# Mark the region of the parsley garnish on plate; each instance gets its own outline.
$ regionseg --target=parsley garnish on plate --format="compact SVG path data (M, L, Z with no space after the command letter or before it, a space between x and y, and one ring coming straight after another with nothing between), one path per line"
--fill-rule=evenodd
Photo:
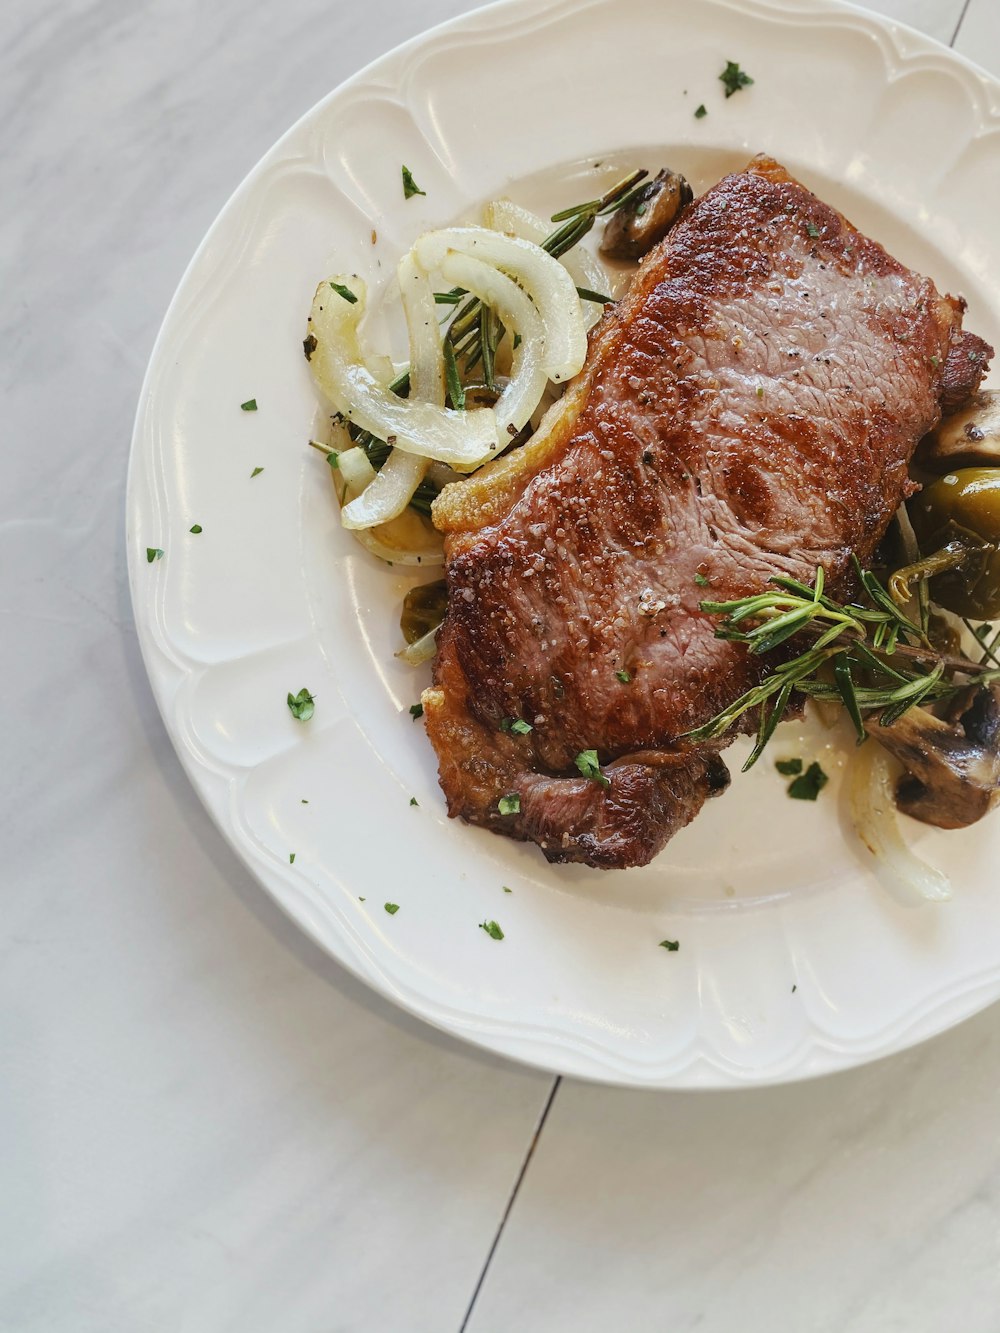
M258 466L253 469L251 475L251 479L253 479L264 471L264 467Z
M345 285L330 281L329 286L340 296L346 301L351 304L356 304L358 299L355 293Z
M296 857L296 853L292 851L289 855L289 863L294 864Z
M164 554L164 550L160 548L146 548L146 554L147 562L151 564L151 563L162 558Z
M414 721L423 715L424 709L421 701L409 706L409 713Z
M411 796L408 804L412 807L418 807L418 802L416 797Z
M308 721L314 714L314 697L307 688L302 688L296 696L289 692L287 696L287 705L293 717L300 721Z
M775 767L779 774L786 776L795 776L803 772L803 761L799 758L791 758L787 760L779 760L775 761Z
M513 792L501 797L498 802L498 809L500 814L504 816L514 815L520 813L520 796L518 792Z
M807 223L806 228L808 235L814 240L820 236L820 228L811 221Z
M197 535L202 533L203 530L201 525L196 523L189 529L190 533Z
M740 90L753 84L755 80L742 70L737 62L728 61L723 72L719 75L719 79L725 86L725 95L727 99Z
M503 888L504 893L510 894L513 892L512 889L505 885L501 887Z
M426 196L426 192L419 188L415 181L411 172L407 166L403 165L401 169L404 197L408 199L416 195L421 195Z
M386 902L384 905L384 910L390 915L395 915L399 909L399 905L391 902Z
M662 940L658 946L670 952L675 952L679 950L679 941L675 940Z
M632 678L630 674L627 670L624 669L616 671L616 677L622 684L627 684L631 683Z
M789 797L800 800L816 801L819 793L828 781L828 777L819 764L813 761L809 766L806 771L792 781L787 789Z
M703 587L709 585L709 579L703 574L697 571L694 576L694 581L696 585Z
M491 938L498 941L504 939L504 933L498 923L494 920L479 922L479 928L484 930Z
M610 780L601 770L596 749L580 752L575 759L575 764L578 770L583 776L596 782L605 787L610 786Z
M708 113L704 104L700 104L696 109L693 116L697 119L704 118Z
M240 404L241 411L248 412L255 412L259 409L255 398L252 398Z

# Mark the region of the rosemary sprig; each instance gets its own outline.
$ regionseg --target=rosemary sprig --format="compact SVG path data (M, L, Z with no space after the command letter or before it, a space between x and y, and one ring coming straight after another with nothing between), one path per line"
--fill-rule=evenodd
M809 640L801 652L778 663L763 679L704 725L686 734L693 740L708 740L725 734L747 711L758 710L757 740L744 769L754 765L782 717L793 693L843 703L854 725L859 744L866 739L865 714L877 713L880 726L891 726L911 707L949 697L964 686L957 676L985 681L1000 679L1000 670L964 657L941 654L931 644L922 628L907 617L872 572L862 570L855 560L857 577L865 599L848 605L836 602L824 592L824 571L820 566L812 588L791 578L772 578L770 583L776 590L726 602L701 601L701 611L720 618L715 637L744 644L753 656L767 655L796 639Z
M607 216L625 206L644 185L649 171L640 168L618 182L600 198L570 207L552 215L550 221L561 224L540 244L551 255L558 259L582 240L590 231L599 217ZM484 376L491 387L492 373L486 370L487 360L483 353L481 302L473 296L457 312L448 329L446 337L457 353L465 357L467 373L483 359ZM436 294L435 299L442 304L452 304L464 294L459 288L450 292ZM611 299L596 293L586 292L584 298L604 302ZM501 338L497 337L492 347L493 354Z

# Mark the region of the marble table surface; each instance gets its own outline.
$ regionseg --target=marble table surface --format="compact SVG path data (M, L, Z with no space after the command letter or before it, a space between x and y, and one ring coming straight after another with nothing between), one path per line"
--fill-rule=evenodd
M172 753L147 686L132 626L124 569L123 500L131 419L156 328L187 259L231 189L275 138L329 88L396 42L470 7L464 0L214 0L6 0L0 10L1 292L0 604L2 903L0 921L0 1329L7 1333L538 1333L628 1330L854 1333L995 1333L1000 1327L1000 1021L995 1010L895 1059L807 1085L727 1094L638 1094L570 1083L492 1059L431 1031L369 993L303 938L261 892L209 823ZM930 33L1000 74L999 0L880 0L878 10Z

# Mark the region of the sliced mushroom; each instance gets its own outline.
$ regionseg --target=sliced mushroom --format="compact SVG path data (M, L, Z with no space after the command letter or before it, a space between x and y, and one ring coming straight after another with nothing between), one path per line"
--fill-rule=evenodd
M1000 391L979 391L960 410L942 420L938 427L921 442L916 457L917 462L929 471L943 473L971 466L1000 466Z
M899 810L922 822L946 829L965 827L980 819L1000 802L1000 685L995 684L970 690L970 701L955 721L945 720L920 707L912 708L890 727L882 728L875 718L865 721L866 730L903 765L905 771L896 788L896 803Z
M601 253L611 258L623 260L638 260L648 253L667 233L693 198L691 187L683 176L668 169L662 169L657 176L638 191L626 205L613 214L606 227L600 248Z

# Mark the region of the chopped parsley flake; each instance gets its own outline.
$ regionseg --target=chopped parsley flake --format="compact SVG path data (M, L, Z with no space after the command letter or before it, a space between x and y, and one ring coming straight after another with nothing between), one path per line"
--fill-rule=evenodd
M413 720L415 720L422 716L424 711L423 706L421 702L418 702L409 706L409 712Z
M623 669L615 672L616 677L621 683L626 684L631 683L632 678L630 674L627 670Z
M499 813L504 816L514 815L520 813L520 795L516 792L512 792L500 798L498 804Z
M251 474L251 479L257 476L263 472L264 468L260 466L254 468Z
M525 735L531 732L533 729L532 725L519 718L503 718L500 724L500 730L519 735Z
M610 786L610 780L601 770L596 749L580 752L575 759L575 764L580 773L585 777L594 781L605 787Z
M346 285L330 281L329 286L340 296L346 301L351 304L357 303L358 298L354 292L349 289Z
M408 804L412 807L418 807L418 802L416 798L411 796Z
M304 804L309 804L309 800L305 798L301 798L301 803Z
M318 345L317 340L314 335L310 333L303 341L303 348L306 360L310 361L313 353Z
M753 84L755 80L742 70L737 62L728 61L723 72L719 75L719 79L725 86L725 95L727 99L740 90Z
M395 915L399 909L399 905L391 902L386 902L384 905L384 911L390 915Z
M512 894L512 889L505 885L501 887L503 887L503 892L508 894Z
M795 776L801 773L803 769L803 761L799 758L793 758L786 760L776 760L775 765L777 772L784 776Z
M694 113L694 118L699 119L704 118L708 113L704 104L700 104L696 109Z
M811 221L807 223L807 232L811 239L817 239L820 235L820 229Z
M259 409L255 398L252 398L244 402L240 405L242 411L247 412L255 412Z
M709 580L705 575L700 572L696 572L694 576L694 581L696 585L703 587L709 585Z
M675 952L679 950L679 941L675 940L664 940L660 942L659 947L663 948L670 952Z
M307 688L303 688L296 696L289 692L287 696L287 705L293 717L300 721L308 721L314 714L314 697Z
M788 794L792 799L815 801L819 793L828 781L828 777L818 763L812 762L804 773L794 779L788 787Z
M289 863L294 864L296 857L296 853L292 851L289 855Z
M326 460L330 467L335 470L339 469L339 454L335 451L329 451L326 456Z
M200 524L195 524L188 530L193 534L197 535L202 533L203 529Z
M758 398L764 398L764 388L762 385L758 385L756 389L756 394Z
M504 933L498 923L494 920L479 922L479 928L484 930L491 938L498 941L504 939Z
M147 562L151 564L151 563L162 558L164 554L164 550L160 548L146 548L146 554Z
M404 197L408 199L416 195L426 196L426 192L419 188L415 181L411 172L407 166L403 165L401 169Z

